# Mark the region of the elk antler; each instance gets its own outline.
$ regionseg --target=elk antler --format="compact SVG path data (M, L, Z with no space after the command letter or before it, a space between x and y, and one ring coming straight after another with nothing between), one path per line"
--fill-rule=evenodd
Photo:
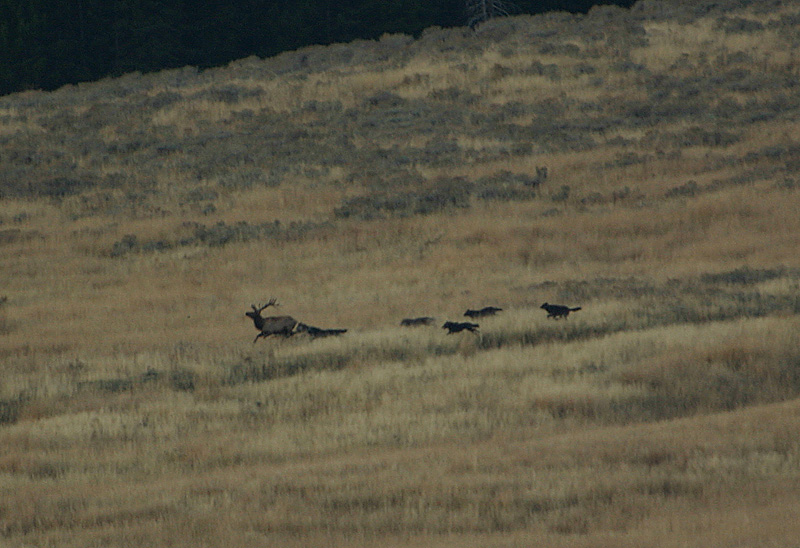
M255 312L259 313L269 306L278 306L276 298L271 298L268 303L262 306L256 307L256 305L252 304L251 305L251 306Z

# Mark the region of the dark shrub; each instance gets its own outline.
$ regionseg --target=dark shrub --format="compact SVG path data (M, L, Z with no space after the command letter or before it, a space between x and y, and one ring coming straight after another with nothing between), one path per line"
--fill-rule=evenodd
M731 271L712 274L705 274L701 275L701 281L705 283L714 284L724 283L726 284L749 285L780 278L785 276L789 273L786 269L782 267L767 269L755 269L745 266Z
M57 198L61 198L79 193L95 186L96 182L93 178L89 177L74 178L72 177L56 177L47 179L40 180L31 184L29 192L31 195L44 197Z
M143 105L145 106L157 110L181 101L185 98L180 94L175 92L165 92L158 93L156 96L147 98Z
M696 181L691 180L684 184L670 189L666 192L665 196L669 198L681 196L688 197L695 196L699 191L699 187Z
M715 28L729 34L749 33L758 32L764 30L764 25L759 21L737 17L730 18L728 17L720 17L715 23Z
M366 98L365 105L373 107L398 107L406 103L406 100L397 95L387 91L383 91Z
M179 369L172 372L170 376L170 385L174 390L181 391L193 391L195 388L196 376L191 370Z
M347 199L339 207L335 208L334 213L337 218L357 218L367 220L383 218L388 215L397 216L405 216L415 214L422 215L429 214L451 208L462 208L469 207L469 201L474 186L463 178L439 179L432 187L421 190L393 194L379 193Z
M213 189L205 187L197 187L187 192L184 196L184 201L191 203L203 201L212 201L218 199L218 192Z
M138 250L139 246L137 236L130 234L126 235L119 241L114 243L110 252L110 257L119 257Z
M562 202L568 200L570 195L571 189L569 185L562 185L558 192L552 195L551 196L551 200L555 202Z
M16 399L0 400L0 424L13 424L18 420L23 404L21 398L14 398Z
M241 190L248 189L254 186L262 185L269 186L278 186L283 178L278 174L270 173L268 177L261 169L243 169L224 174L219 177L218 183L222 188L234 190Z
M476 181L474 186L476 195L479 199L486 200L511 201L512 200L528 200L533 199L538 195L536 187L540 184L535 177L524 174L512 173L508 171L502 171L491 176L481 178Z
M115 378L117 379L103 379L79 382L77 386L78 390L82 391L83 390L104 392L117 393L132 390L134 385L133 381L129 379Z

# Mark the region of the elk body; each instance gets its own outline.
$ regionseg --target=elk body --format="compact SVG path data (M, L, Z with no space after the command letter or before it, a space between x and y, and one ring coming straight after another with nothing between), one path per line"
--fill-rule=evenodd
M261 336L265 338L271 335L282 335L287 338L294 334L294 330L298 323L295 319L290 316L278 316L262 317L261 312L268 307L276 305L276 299L273 298L265 305L258 307L255 304L251 305L252 311L246 312L246 316L251 318L254 322L255 328L260 331L253 341L254 345Z

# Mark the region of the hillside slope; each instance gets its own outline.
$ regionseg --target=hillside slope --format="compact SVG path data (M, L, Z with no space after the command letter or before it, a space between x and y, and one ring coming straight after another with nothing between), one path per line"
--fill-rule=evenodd
M600 8L583 17L565 14L497 19L476 29L428 29L418 41L403 35L243 60L203 73L190 68L0 97L0 544L12 546L405 546L758 546L796 543L800 412L800 284L799 71L800 2L645 2L631 9ZM314 341L308 334L259 340L245 312L273 297L279 306L266 310L324 328L348 328L344 335ZM479 320L479 333L445 334L443 322L465 320L463 311L492 305L503 311ZM547 319L543 302L583 308L560 320ZM404 329L401 318L435 316L435 325Z

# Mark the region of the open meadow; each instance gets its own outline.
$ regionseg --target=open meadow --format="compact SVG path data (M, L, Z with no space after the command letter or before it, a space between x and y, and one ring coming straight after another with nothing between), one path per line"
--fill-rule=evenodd
M0 545L12 547L312 547L791 547L800 543L800 14L800 2L643 0L631 9L595 8L587 16L561 13L495 19L474 30L429 28L420 38L388 34L378 40L309 48L268 59L248 58L205 72L186 68L0 97ZM306 334L260 339L245 311L274 297L279 306L265 309L317 327L348 329L343 336L315 339ZM446 334L444 321L463 321L466 308L503 307L498 315L477 319L479 333ZM583 308L563 320L548 319L543 302ZM400 327L401 319L434 316L434 326Z

